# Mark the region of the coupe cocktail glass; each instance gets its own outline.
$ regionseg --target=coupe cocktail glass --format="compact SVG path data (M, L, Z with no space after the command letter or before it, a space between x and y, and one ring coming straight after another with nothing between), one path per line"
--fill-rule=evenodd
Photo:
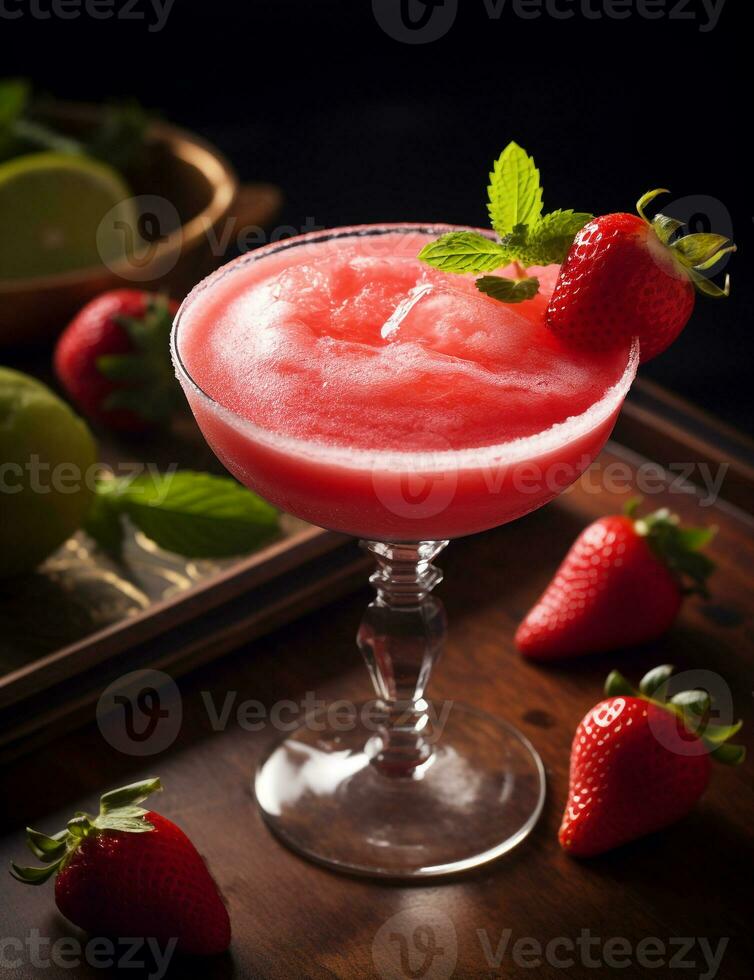
M544 802L545 780L541 760L527 738L506 722L456 702L433 703L425 696L432 668L445 644L446 620L442 604L431 592L443 577L433 561L452 538L504 524L547 503L577 478L603 448L637 369L638 348L598 356L565 352L543 327L543 297L513 310L478 294L472 281L432 271L414 259L423 243L451 229L447 226L396 225L337 229L286 240L240 257L194 288L173 324L172 350L178 378L205 437L221 461L240 481L283 509L317 525L357 536L375 559L375 600L369 605L357 636L377 697L346 712L323 709L306 717L299 728L273 747L257 771L254 790L264 818L283 842L311 859L350 872L399 878L429 877L463 871L497 858L523 840L535 825Z

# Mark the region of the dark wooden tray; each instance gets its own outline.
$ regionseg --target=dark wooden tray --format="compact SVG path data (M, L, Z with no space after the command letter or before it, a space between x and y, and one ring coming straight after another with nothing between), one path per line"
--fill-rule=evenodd
M749 975L752 945L748 899L752 874L754 803L751 757L740 769L716 768L708 793L690 816L670 830L590 862L576 863L561 853L555 837L566 793L570 738L581 716L599 699L605 674L615 666L634 679L659 662L715 671L727 680L745 724L742 741L752 745L752 569L754 565L754 523L740 506L754 499L754 482L745 483L750 459L726 449L734 459L718 502L701 507L701 495L668 481L648 502L669 505L686 519L719 526L711 550L717 564L711 601L689 600L671 633L646 647L541 668L525 661L513 650L512 632L585 522L617 508L628 493L589 477L546 508L498 530L453 543L441 559L446 578L439 590L449 610L449 647L432 680L431 695L471 702L520 726L540 750L547 770L548 795L543 816L531 838L505 858L467 877L429 886L401 887L338 876L303 861L278 844L263 826L250 792L251 773L276 732L245 730L233 711L224 731L213 730L206 702L255 698L267 706L286 698L298 703L310 691L320 699L370 697L368 681L352 640L369 593L365 587L264 637L247 638L240 598L237 619L219 608L174 633L176 649L188 651L187 664L219 635L219 649L237 648L233 653L186 676L180 683L184 719L175 743L148 761L114 751L91 723L6 765L0 776L0 862L21 854L26 823L54 832L75 809L92 809L101 789L158 773L167 787L158 809L183 826L209 860L229 903L235 934L230 954L199 969L206 979L406 977L400 962L401 941L410 952L416 937L434 936L434 955L425 977L593 978L612 974L604 959L607 940L618 962L627 942L635 954L621 974L630 978L698 976L706 971L700 942L724 946L718 980L742 980ZM708 459L721 464L722 429L708 440L696 414L671 418L635 399L628 404L615 435L634 438L629 447L613 442L598 462L598 473L617 463L634 479L650 445L663 463ZM80 934L52 912L51 888L25 889L7 879L2 883L3 935L25 938L34 927L51 940ZM664 950L664 965L651 969L636 962L635 951L641 941ZM536 952L551 943L568 966L557 966ZM159 658L164 637L145 645L144 656ZM190 972L186 964L174 963L166 976L180 980ZM51 980L72 976L70 969L50 966L44 973ZM82 965L76 980L94 980L103 973ZM680 972L667 964L672 956L697 964ZM27 959L11 978L29 980ZM597 938L585 955L572 945ZM82 706L77 722L93 716L92 705ZM413 966L420 976L421 956L414 950ZM683 957L679 937L691 943Z

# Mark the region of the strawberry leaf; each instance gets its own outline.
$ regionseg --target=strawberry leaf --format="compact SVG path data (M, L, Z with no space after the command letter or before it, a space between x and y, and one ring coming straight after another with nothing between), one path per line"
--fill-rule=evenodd
M641 694L648 698L652 698L659 693L662 697L657 700L664 699L664 693L663 689L675 668L671 665L661 665L647 672L641 680L639 686L639 690Z
M103 406L107 411L122 410L128 411L151 423L163 423L170 417L180 402L180 394L173 370L169 352L169 341L172 319L169 304L164 296L151 297L142 316L116 316L115 320L131 341L132 349L129 353L100 356L97 360L97 370L116 386L103 401Z
M714 569L714 563L701 549L709 543L717 530L713 527L682 527L676 514L671 514L666 507L655 512L634 520L634 528L639 535L645 538L653 553L674 573L685 592L697 592L703 595L708 595L706 582Z
M18 866L15 862L10 862L10 874L17 880L25 884L38 885L44 884L48 880L56 873L59 867L59 861L43 868Z
M47 862L57 861L65 854L68 835L67 831L63 831L52 837L46 835L31 828L26 828L27 844L32 853L40 860Z
M648 221L645 212L646 208L654 199L660 195L670 193L669 189L654 189L644 194L639 200L636 205L636 210L641 217L646 221Z
M115 790L110 791L102 795L100 799L100 816L118 809L133 807L146 800L150 795L163 789L160 779L155 777L140 781Z
M95 827L100 830L107 830L132 833L147 833L155 830L154 825L142 818L133 818L121 816L115 812L106 816L98 817L95 822Z
M637 692L627 679L618 670L612 670L608 676L605 683L604 692L607 697L622 696L636 696Z
M714 759L719 762L728 765L736 765L740 764L744 761L746 754L746 750L744 746L726 743L713 750L711 754Z
M678 231L684 226L684 222L674 218L661 214L657 214L651 223L653 228L660 239L665 245L669 245L674 235Z
M97 358L96 363L97 370L109 380L116 382L138 383L149 379L150 373L141 356L136 354L122 354L118 355L102 355Z
M708 713L711 704L711 700L708 692L698 689L693 690L684 691L674 695L670 698L670 703L680 708L685 712L688 711L692 712L698 716L702 716Z
M732 738L742 728L743 722L739 721L731 725L719 725L709 724L704 732L704 740L714 745L720 745Z
M689 269L688 272L697 290L703 294L712 298L727 298L730 294L730 277L726 275L725 282L723 288L718 286L695 269Z
M719 260L721 251L730 247L730 240L722 235L707 233L699 233L688 235L678 239L671 247L676 254L686 266L696 267L709 262L715 263Z

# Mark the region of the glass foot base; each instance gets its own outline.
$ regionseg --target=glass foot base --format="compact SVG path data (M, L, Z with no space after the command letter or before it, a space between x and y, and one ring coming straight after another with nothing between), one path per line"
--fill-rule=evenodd
M302 726L273 749L258 769L255 782L256 796L266 822L286 845L308 858L338 870L363 875L406 879L446 875L471 869L499 857L520 843L535 826L544 802L545 778L542 762L529 740L506 723L462 704L437 704L432 715L439 736L431 757L411 776L387 776L373 761L379 750L379 737L370 725L354 721L347 732L328 709L310 714ZM365 716L357 705L359 719Z

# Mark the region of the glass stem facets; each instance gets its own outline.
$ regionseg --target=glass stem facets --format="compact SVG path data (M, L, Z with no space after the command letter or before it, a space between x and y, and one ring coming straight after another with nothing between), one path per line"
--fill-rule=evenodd
M424 695L431 671L442 651L448 629L443 604L429 593L442 579L442 572L431 563L449 542L444 540L409 543L362 541L362 546L376 557L378 567L369 579L377 593L376 599L369 604L357 635L357 641L367 664L377 696L379 731L369 742L366 749L373 766L386 776L418 778L431 762L433 750L427 702Z

